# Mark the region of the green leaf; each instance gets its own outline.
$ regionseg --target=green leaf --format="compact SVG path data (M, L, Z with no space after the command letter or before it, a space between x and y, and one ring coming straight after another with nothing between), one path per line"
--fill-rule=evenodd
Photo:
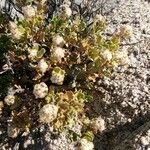
M95 60L96 60L99 55L99 49L95 48L91 49L90 49L88 53L90 59L94 61Z
M46 51L43 47L42 49L38 50L37 55L38 58L42 58L44 54Z

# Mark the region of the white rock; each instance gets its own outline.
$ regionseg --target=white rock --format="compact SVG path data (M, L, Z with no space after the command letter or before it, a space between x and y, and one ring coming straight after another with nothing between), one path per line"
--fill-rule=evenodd
M141 138L141 143L146 146L147 144L148 146L149 142L147 138L143 136Z
M122 25L120 28L120 34L125 37L131 37L133 34L133 28L129 25Z

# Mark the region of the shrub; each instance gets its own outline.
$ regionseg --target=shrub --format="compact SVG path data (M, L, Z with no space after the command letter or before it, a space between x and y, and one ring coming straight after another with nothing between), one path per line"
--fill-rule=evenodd
M86 114L85 103L92 100L92 92L89 91L94 88L96 79L103 76L110 76L113 69L115 67L120 63L120 57L118 60L118 51L121 41L127 36L131 36L131 28L122 27L121 30L115 33L110 37L106 38L103 33L107 25L104 17L100 15L96 15L91 24L90 23L80 18L79 14L72 16L72 11L70 7L70 3L66 1L60 6L58 12L54 13L52 18L47 25L47 21L45 4L42 0L42 2L38 2L33 6L30 4L22 8L25 17L14 22L10 22L10 26L9 30L11 35L11 41L14 47L11 51L14 55L15 60L18 64L14 64L15 82L25 89L23 93L16 94L17 102L11 107L12 111L12 125L22 130L29 130L33 126L42 123L48 123L57 132L65 132L72 140L76 140L79 138L83 138L83 142L87 140L92 141L95 132L104 130L104 121L101 117L99 120L94 119L90 121ZM38 122L32 118L38 118L39 122ZM98 124L102 121L102 126ZM25 120L20 121L21 117Z

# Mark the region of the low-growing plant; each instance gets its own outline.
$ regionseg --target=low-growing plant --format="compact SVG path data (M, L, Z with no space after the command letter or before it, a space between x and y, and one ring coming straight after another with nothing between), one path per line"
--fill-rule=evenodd
M26 6L22 7L24 17L19 19L15 22L10 22L8 34L10 33L10 37L14 48L10 50L15 60L13 67L14 71L14 79L17 85L19 85L25 90L21 93L14 94L16 102L11 106L12 112L12 124L20 130L29 130L36 124L47 123L57 132L66 132L69 137L73 140L77 140L79 138L83 138L92 141L94 134L98 131L97 127L104 129L104 122L102 119L102 126L98 125L94 126L94 122L98 124L101 123L95 119L91 120L87 117L85 103L91 101L92 101L92 89L94 91L96 79L103 76L110 76L113 68L120 64L122 58L118 57L118 51L121 41L132 34L132 29L124 27L122 27L120 31L114 33L111 37L107 37L103 34L107 26L107 22L104 17L99 14L95 16L91 23L81 18L79 14L72 16L72 11L70 7L71 2L65 1L60 6L58 12L54 13L52 18L47 22L45 1L37 1L33 6L31 2ZM23 122L20 118L24 118Z

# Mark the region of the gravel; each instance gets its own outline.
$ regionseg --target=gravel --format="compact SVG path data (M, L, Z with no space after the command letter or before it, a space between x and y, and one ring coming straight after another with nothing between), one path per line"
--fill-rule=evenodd
M114 8L111 13L106 16L111 21L106 31L113 33L120 25L124 24L128 24L132 26L134 31L134 36L130 40L126 40L120 50L128 50L129 57L130 61L130 65L127 67L120 67L114 70L114 72L111 78L104 78L98 81L98 85L97 87L103 96L99 96L99 100L95 102L93 110L94 110L96 115L100 115L104 117L107 124L107 131L102 135L97 135L95 142L96 149L101 150L113 149L125 140L129 141L120 147L121 150L125 149L137 149L137 150L150 148L150 145L144 143L150 143L150 139L146 135L141 137L143 142L139 146L139 144L135 142L136 136L140 136L138 133L130 139L128 139L140 126L146 124L150 119L150 86L149 82L150 76L150 10L149 12L150 4L149 2L138 0L124 0L118 1L117 6L114 7L112 4L115 0L113 2L108 0L106 6L104 7L104 11L109 9ZM143 131L146 128L142 128ZM125 131L119 131L123 129ZM108 4L110 2L111 5ZM131 130L130 132L127 130Z

